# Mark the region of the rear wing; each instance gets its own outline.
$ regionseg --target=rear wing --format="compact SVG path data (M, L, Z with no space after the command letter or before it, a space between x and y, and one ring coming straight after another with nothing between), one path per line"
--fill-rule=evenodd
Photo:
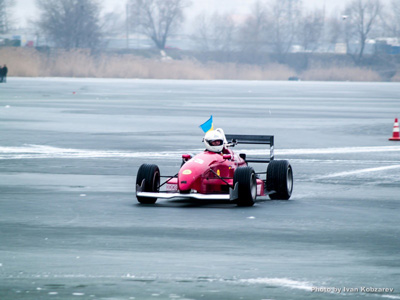
M270 135L244 135L232 134L228 134L227 133L226 138L228 142L234 145L239 144L257 144L261 145L263 144L270 145L270 158L268 159L249 159L245 158L246 162L261 163L268 163L273 160L274 160L274 136Z

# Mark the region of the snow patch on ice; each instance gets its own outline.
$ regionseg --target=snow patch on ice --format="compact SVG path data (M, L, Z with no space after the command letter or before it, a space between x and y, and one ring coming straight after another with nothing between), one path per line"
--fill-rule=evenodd
M127 158L179 158L183 152L190 153L200 153L204 149L191 149L183 151L179 150L175 151L145 152L137 152L110 150L97 150L83 149L63 148L44 145L33 145L29 144L21 147L0 147L0 159L17 159L62 158L114 158L118 157ZM281 149L275 150L276 154L283 156L309 155L328 154L370 153L379 152L400 152L400 146L380 146L376 147L355 147L333 148L299 149ZM264 149L250 150L241 149L240 151L249 155L254 155L269 156L269 151Z
M61 158L114 158L118 157L127 158L137 158L139 157L156 158L181 157L182 151L162 152L134 152L122 151L100 150L74 149L70 148L63 148L40 145L26 145L22 147L0 147L0 159L28 159Z
M330 148L319 148L311 149L313 148L306 149L308 148L302 149L276 149L275 152L276 154L288 156L293 155L306 155L329 154L340 154L363 153L388 152L393 152L400 151L400 146L376 146L372 147L352 147ZM250 155L260 155L265 154L269 151L263 150L265 151L257 150L244 150L244 152Z
M311 283L304 281L297 281L286 278L257 278L253 279L242 279L239 281L243 283L256 284L263 284L271 286L276 286L285 287L293 289L297 289L311 291L311 290L313 286Z
M400 168L400 165L393 165L391 166L387 166L372 168L361 169L352 171L348 171L335 173L314 177L314 179L322 179L339 177L343 177L347 176L356 175L364 173L374 172L383 171Z

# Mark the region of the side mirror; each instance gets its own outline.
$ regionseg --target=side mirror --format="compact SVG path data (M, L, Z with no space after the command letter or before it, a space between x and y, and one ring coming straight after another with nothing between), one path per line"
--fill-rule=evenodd
M232 155L230 154L224 154L223 157L223 159L228 160L232 159Z
M182 157L182 159L186 161L187 160L191 159L191 155L189 154L183 154Z

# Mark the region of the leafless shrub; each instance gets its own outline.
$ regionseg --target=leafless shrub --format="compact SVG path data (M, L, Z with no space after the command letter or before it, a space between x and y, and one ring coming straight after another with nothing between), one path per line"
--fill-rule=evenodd
M2 48L0 52L0 61L6 62L9 68L9 76L50 77L77 77L112 78L137 78L160 79L187 79L210 80L221 79L244 80L286 80L292 76L298 76L294 70L285 65L277 64L271 64L262 66L232 63L219 63L215 62L201 63L197 61L188 59L180 60L163 61L158 59L147 59L129 54L120 55L114 54L105 54L97 56L91 55L89 50L59 51L51 55L45 55L33 49L13 48ZM303 80L330 81L382 81L378 73L369 69L354 67L322 67L314 66L299 76ZM400 69L392 80L400 82Z
M34 77L39 76L44 76L45 74L41 68L42 64L42 58L40 54L36 50L32 49L14 48L0 48L0 64L6 63L9 69L8 76Z
M90 51L82 50L60 51L56 54L48 56L40 53L32 49L20 49L16 50L7 48L9 49L0 49L0 56L9 66L10 76L14 76L87 77L120 78L143 78L166 79L227 79L260 80L285 80L296 73L288 67L283 65L275 64L264 66L259 66L230 63L222 63L210 62L206 64L202 64L196 61L187 59L179 61L163 61L155 59L145 59L132 55L114 55L110 54L106 55L94 56L90 55Z

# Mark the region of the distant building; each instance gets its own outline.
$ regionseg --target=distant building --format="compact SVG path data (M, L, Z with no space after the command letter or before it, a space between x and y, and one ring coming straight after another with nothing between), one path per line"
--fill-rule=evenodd
M383 38L377 38L376 41L376 52L381 53L393 55L399 55L400 53L400 39L391 37L390 38L386 37L381 37Z
M337 54L346 54L347 52L347 47L346 43L336 43L335 46L334 52Z
M32 36L33 35L17 34L4 34L0 35L0 47L36 47L36 37Z

